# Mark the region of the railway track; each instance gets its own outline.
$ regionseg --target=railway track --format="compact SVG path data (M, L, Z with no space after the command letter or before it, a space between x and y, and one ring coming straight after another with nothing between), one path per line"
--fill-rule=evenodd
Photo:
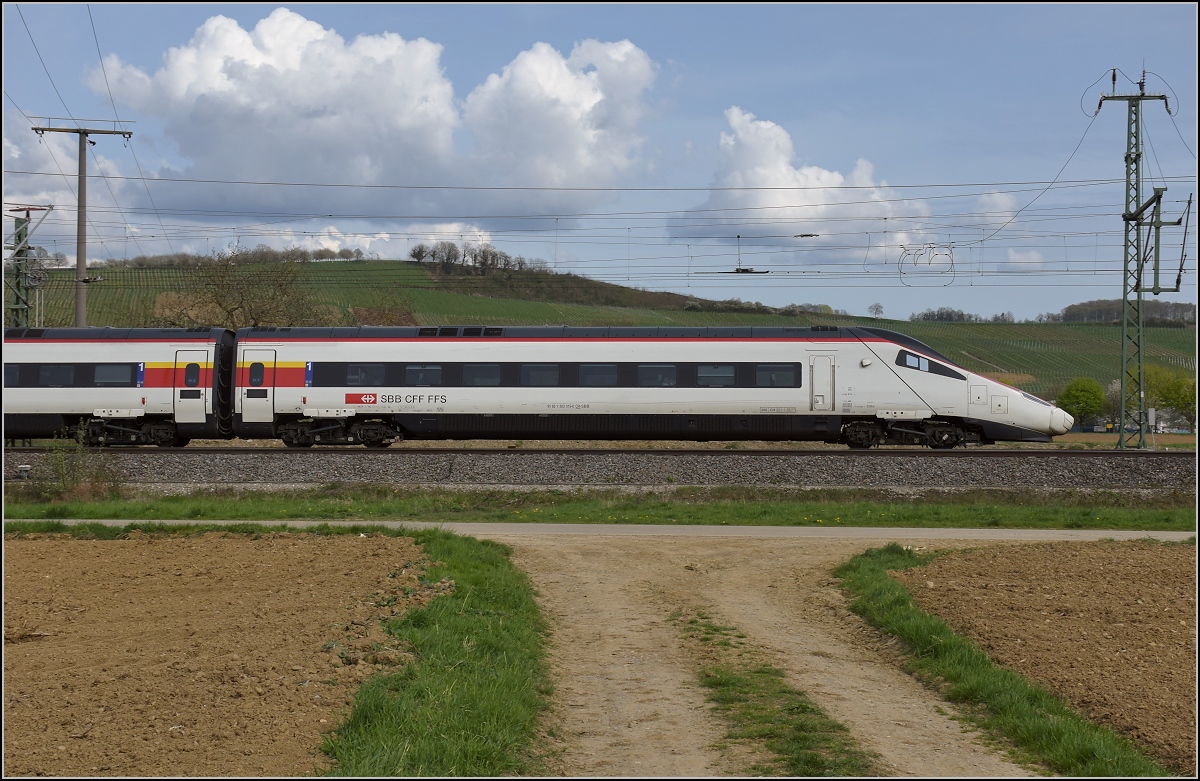
M1196 452L1027 449L932 450L921 448L889 448L864 451L845 448L778 449L520 448L307 448L186 447L177 449L133 448L53 452L43 449L10 448L4 451L4 480L49 479L63 471L63 459L75 459L75 469L107 475L106 479L131 485L170 486L171 491L186 491L198 487L265 487L347 484L504 488L574 488L696 486L741 486L787 488L992 489L1015 492L1034 490L1101 490L1196 491Z
M114 447L86 451L91 453L134 454L152 457L175 457L182 454L233 455L237 456L303 458L321 454L334 454L368 458L393 457L405 455L514 456L541 455L584 455L588 456L647 455L666 457L712 456L719 457L750 456L768 457L925 458L1121 458L1196 459L1196 451L1169 450L1017 448L1011 449L971 448L936 450L920 447L890 447L856 450L847 448L809 449L670 448L545 448L413 447L391 448L333 447L294 448L278 447L193 447L182 448ZM5 448L6 453L48 454L56 448L38 447Z

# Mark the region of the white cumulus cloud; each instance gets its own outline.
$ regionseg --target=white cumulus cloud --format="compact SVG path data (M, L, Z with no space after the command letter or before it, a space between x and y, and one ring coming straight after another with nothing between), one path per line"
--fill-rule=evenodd
M469 95L465 103L464 121L478 143L477 163L492 175L515 176L514 164L519 164L521 180L540 186L603 186L612 184L633 165L643 140L638 133L638 123L644 113L643 95L653 84L657 68L647 55L627 40L611 44L588 40L577 44L567 58L547 44L539 43L517 56L501 73L492 75Z
M186 42L165 51L158 69L143 69L111 53L87 75L88 87L106 99L110 89L122 117L134 120L136 162L112 143L106 171L131 178L144 173L150 182L111 180L106 188L89 187L89 205L98 210L117 201L123 210L157 208L174 225L205 221L205 212L244 216L241 242L317 246L358 241L383 254L403 254L418 231L479 237L510 225L474 215L534 215L588 210L616 195L586 188L618 188L647 168L640 129L659 66L631 41L581 40L566 54L543 42L517 53L478 85L453 85L443 67L444 46L423 38L408 39L392 31L349 38L304 17L301 12L279 7L247 29L224 15L208 18ZM75 172L74 137L47 138L40 147L6 120L3 156L25 170ZM6 184L6 197L73 204L75 198L65 179ZM350 184L346 187L234 185L227 182ZM253 226L277 218L289 223L255 235ZM205 251L205 243L189 247L182 236L171 250ZM217 180L212 184L158 182L154 179ZM113 225L114 236L129 235L122 225ZM582 188L568 193L549 188Z
M227 17L215 16L206 21L186 45L169 49L158 72L150 75L110 54L105 65L114 96L137 111L165 119L167 132L188 162L187 173L193 177L267 181L312 181L380 183L403 175L407 183L435 173L453 157L453 133L459 123L452 86L440 68L441 46L422 39L407 41L393 33L359 37L348 43L338 34L281 7L247 31ZM92 89L103 91L103 75L98 68L92 73Z
M876 182L872 163L860 158L848 175L814 165L797 165L793 139L783 127L734 106L724 112L730 131L721 133L719 142L720 162L706 201L676 223L673 233L732 239L734 233L743 237L768 237L782 245L811 246L828 243L863 247L863 257L874 263L886 262L885 241L892 246L893 260L900 246L922 241L920 233L899 222L888 225L886 218L928 214L927 206L918 202L899 202L897 195L882 182ZM792 239L797 233L818 233L817 238Z

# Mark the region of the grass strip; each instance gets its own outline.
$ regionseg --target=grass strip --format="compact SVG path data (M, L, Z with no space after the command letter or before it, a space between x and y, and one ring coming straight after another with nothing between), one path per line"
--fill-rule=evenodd
M229 520L284 520L500 522L849 527L1080 529L1139 531L1197 531L1194 492L1166 492L1142 504L1115 496L1083 492L1039 497L1000 496L984 491L897 498L878 493L832 490L802 492L734 487L710 488L678 488L658 493L631 494L615 490L567 491L530 491L415 489L386 486L338 484L279 492L200 490L183 495L65 496L57 498L23 494L23 486L8 484L4 502L5 517L30 519Z
M1018 749L1021 757L1044 765L1057 774L1069 776L1106 777L1169 776L1170 772L1141 753L1132 743L1104 727L1092 724L1061 700L1012 672L993 665L988 656L937 618L918 610L909 592L886 572L922 565L939 554L918 554L893 542L881 548L870 549L836 568L833 573L853 600L850 607L877 628L902 640L908 653L907 669L929 685L936 687L947 700L962 705L965 717L991 736L1001 738Z
M544 660L546 625L537 607L526 575L512 565L507 546L437 530L411 532L366 525L325 525L299 530L282 525L255 524L170 526L152 523L134 523L121 527L95 523L66 524L60 521L5 521L4 533L59 533L82 539L118 539L131 532L190 535L214 531L255 535L281 531L324 535L378 534L413 537L433 563L425 575L434 582L446 576L455 582L455 590L390 622L385 628L413 651L416 660L393 674L376 675L360 686L345 722L326 737L321 749L337 762L330 776L472 776L537 775L543 770L537 742L538 721L546 708L551 686Z
M374 677L360 688L348 719L332 735L323 749L338 761L334 776L476 776L535 775L540 767L533 748L538 725L551 689L544 659L545 624L536 605L526 576L511 565L507 546L437 531L413 533L430 558L442 563L430 569L429 579L453 578L457 589L389 623L387 631L409 644L417 659L398 673Z
M846 727L828 716L803 692L785 683L783 669L755 661L753 650L745 647L744 636L734 627L717 624L702 609L676 610L671 616L690 641L702 647L708 661L699 672L699 682L708 692L708 700L727 725L726 740L761 747L755 754L761 756L766 749L767 758L754 762L749 769L751 775L805 777L857 777L877 775L873 755L861 749Z

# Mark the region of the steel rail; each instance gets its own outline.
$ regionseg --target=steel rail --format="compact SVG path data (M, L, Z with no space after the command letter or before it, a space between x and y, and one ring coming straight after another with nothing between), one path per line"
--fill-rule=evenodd
M642 455L675 457L708 455L722 457L742 456L872 458L918 457L923 458L1122 458L1197 458L1196 450L1179 450L1091 449L1087 450L1042 448L936 450L919 447L874 448L866 450L844 448L816 449L782 448L778 449L692 448L517 448L510 447L472 448L365 448L358 445L302 448L274 447L195 447L173 448L149 447L114 447L91 449L87 452L160 456L189 454L204 455L230 455L302 457L317 454L342 454L366 457L381 457L400 455L543 455L566 456ZM12 447L4 450L13 453L50 453L57 449L52 447Z

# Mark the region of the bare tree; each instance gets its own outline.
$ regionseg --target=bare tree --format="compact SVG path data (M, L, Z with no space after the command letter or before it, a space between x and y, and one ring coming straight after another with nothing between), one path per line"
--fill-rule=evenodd
M228 253L217 253L211 261L196 266L187 289L156 306L166 324L185 327L200 325L236 328L265 325L280 326L342 325L346 318L336 307L320 307L299 278L301 260L261 262L254 251L235 251Z
M868 307L868 311L871 316L875 318L880 318L883 314L884 310L883 306L879 303L874 303Z
M433 262L437 263L444 273L451 273L455 265L461 262L461 254L458 245L450 241L442 241L435 244L430 253L430 257Z

